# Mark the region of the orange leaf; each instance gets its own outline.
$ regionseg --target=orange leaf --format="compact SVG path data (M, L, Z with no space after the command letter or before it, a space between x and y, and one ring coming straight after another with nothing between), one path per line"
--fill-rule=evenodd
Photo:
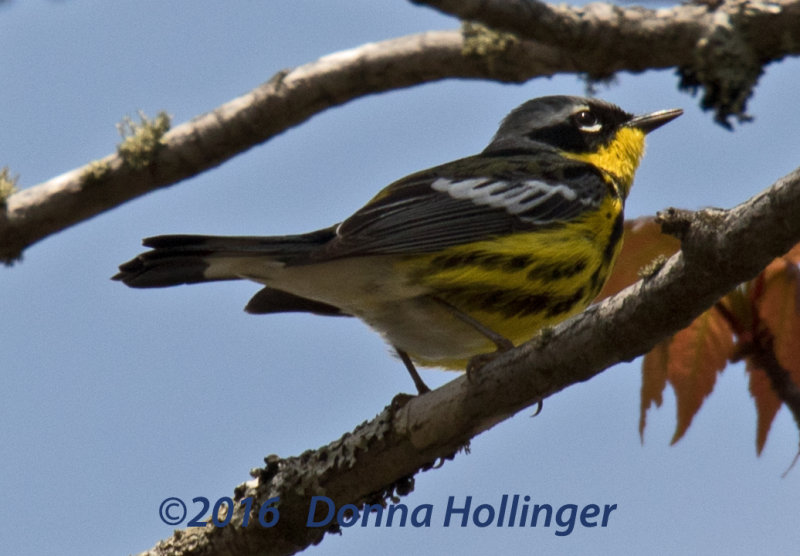
M643 217L633 220L627 220L625 224L622 249L608 281L596 300L613 295L639 280L639 271L660 255L668 256L678 251L681 243L674 237L661 233L660 226L653 217Z
M795 384L800 385L800 303L798 299L800 292L800 271L796 265L782 258L770 264L768 276L766 271L763 291L756 304L761 321L766 324L774 339L773 348L777 359L781 366L789 372Z
M642 367L642 380L640 414L639 430L641 442L643 442L643 435L646 423L646 413L652 404L659 408L663 401L663 392L666 386L669 355L669 346L672 338L667 338L658 344L644 356Z
M712 308L701 315L687 328L678 332L673 338L669 348L668 379L675 392L677 401L677 421L676 430L671 443L677 442L685 433L704 400L712 392L716 378L716 373L724 368L734 349L732 330L719 312Z
M775 259L762 271L767 279L769 279L773 273L782 271L786 263L796 264L800 264L800 244L797 244L784 255Z
M775 394L767 374L752 361L748 358L747 363L747 370L750 375L749 390L754 400L757 412L757 436L756 440L757 454L760 455L764 447L772 423L782 403L779 397Z
M800 264L800 242L787 252L783 257L783 258L795 264Z

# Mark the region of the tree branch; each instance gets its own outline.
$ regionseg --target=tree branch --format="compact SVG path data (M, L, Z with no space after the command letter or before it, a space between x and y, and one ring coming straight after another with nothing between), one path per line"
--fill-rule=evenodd
M755 0L732 0L691 4L655 10L638 7L625 8L603 3L593 3L583 6L552 5L534 0L411 0L466 20L479 21L493 28L548 45L568 45L572 56L591 63L590 77L604 78L622 70L641 71L645 69L678 66L682 87L692 90L703 88L702 108L715 110L717 121L727 126L730 115L747 120L746 103L766 63L800 53L800 0L778 0L767 2Z
M25 248L49 235L146 193L171 185L207 170L304 121L319 112L361 96L452 77L481 78L520 82L532 77L579 69L554 49L529 42L512 42L496 54L481 56L464 51L464 40L459 30L425 33L366 45L326 56L308 64L278 73L269 81L250 92L169 131L162 137L160 147L152 152L147 164L134 167L116 153L14 194L0 205L0 261L13 262Z
M530 1L467 0L463 1L432 0L425 3L465 17L475 17L519 34L540 35L538 40L467 38L459 31L431 32L374 43L330 55L294 69L280 72L269 81L246 94L167 132L144 166L132 166L116 153L0 200L0 261L14 262L27 247L45 237L151 191L177 183L217 165L331 107L366 95L447 78L475 78L514 82L561 73L578 72L599 78L620 70L639 71L649 68L681 66L686 87L705 86L710 105L726 107L717 115L724 120L730 112L744 117L744 103L764 63L800 52L800 0L780 0L767 4L730 0L714 11L705 6L681 6L663 11L595 4L580 8L554 7Z
M661 339L683 328L735 286L756 276L772 259L787 252L800 238L800 167L762 193L732 210L668 211L660 217L664 226L680 232L683 248L655 274L554 328L551 332L499 356L472 375L460 377L434 391L388 407L374 419L323 448L283 460L271 455L265 468L254 472L255 479L236 488L237 501L249 496L255 499L249 527L241 527L244 510L237 504L231 525L219 528L211 526L180 531L144 554L292 554L322 539L326 529L306 527L310 496L323 495L332 499L337 506L385 501L395 492L402 494L413 488L413 475L441 458L449 458L471 438L530 405L577 382L588 380L609 366L646 352ZM274 528L256 526L259 505L278 496L280 520Z
M779 362L774 351L773 338L770 334L767 338L757 338L753 349L750 354L759 370L765 372L775 393L791 412L798 427L800 430L800 389L794 382L789 372Z
M764 372L768 379L773 391L782 403L786 405L792 414L800 431L800 389L794 382L789 371L780 363L775 352L775 336L766 324L758 318L757 309L753 308L753 313L756 317L751 330L746 329L732 311L722 302L717 302L714 307L724 318L739 339L739 343L736 347L735 357L730 361L749 360L753 365L751 372ZM756 279L761 283L758 287L763 288L763 274ZM747 338L743 343L742 338Z

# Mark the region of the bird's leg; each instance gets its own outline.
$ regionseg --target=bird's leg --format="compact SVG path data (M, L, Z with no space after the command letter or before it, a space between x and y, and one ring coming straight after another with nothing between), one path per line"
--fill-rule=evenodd
M494 331L448 302L437 297L432 298L449 310L454 316L463 322L471 326L477 331L493 342L497 348L497 352L480 354L473 356L468 363L466 370L468 378L500 353L511 349L515 346L510 340Z
M404 364L412 379L420 395L425 393L430 392L430 388L424 383L416 369L414 364L409 355L403 350L395 346L393 346L396 352Z
M482 334L494 343L497 347L497 351L506 351L515 347L511 341L487 327L477 320L443 299L436 297L432 298L446 308L457 318L463 322L471 326L477 331Z

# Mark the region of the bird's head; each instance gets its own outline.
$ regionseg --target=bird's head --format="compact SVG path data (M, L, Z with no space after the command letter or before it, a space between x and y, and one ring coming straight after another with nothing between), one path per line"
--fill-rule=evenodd
M531 100L514 109L503 121L484 154L514 154L534 153L550 148L569 158L585 161L612 175L627 195L640 160L644 152L645 135L682 114L682 109L663 110L639 116L635 116L608 102L597 99L568 96L548 96Z

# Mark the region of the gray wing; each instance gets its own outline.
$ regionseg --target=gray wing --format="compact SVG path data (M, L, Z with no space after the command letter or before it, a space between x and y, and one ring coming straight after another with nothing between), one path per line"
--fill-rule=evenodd
M405 254L429 252L448 247L482 240L520 230L527 230L575 219L600 204L609 187L605 177L591 165L558 157L549 158L522 156L491 157L479 155L411 175L389 186L365 206L338 226L335 237L323 248L325 258L365 254Z

